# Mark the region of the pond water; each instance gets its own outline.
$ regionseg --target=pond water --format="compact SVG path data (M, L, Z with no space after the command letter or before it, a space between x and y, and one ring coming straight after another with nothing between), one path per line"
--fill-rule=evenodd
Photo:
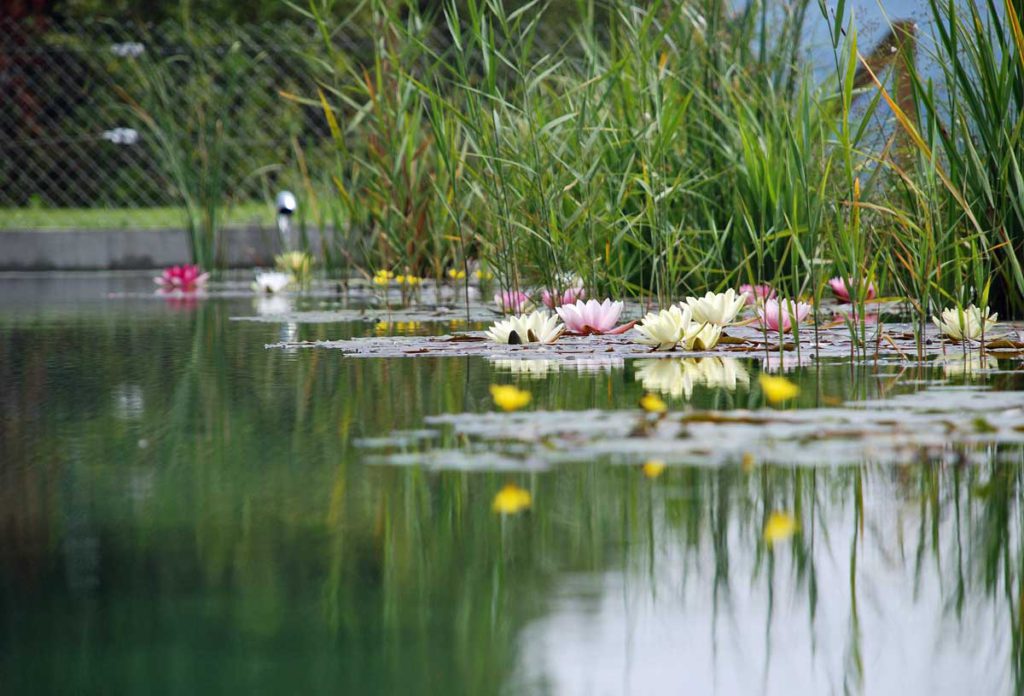
M0 693L251 693L636 694L1011 693L1024 683L1022 448L1019 362L1001 359L958 366L857 365L837 359L788 367L802 394L787 410L765 411L757 380L763 360L743 357L730 364L642 364L631 358L553 369L481 357L352 358L337 350L266 348L277 342L450 331L449 323L286 323L231 320L260 313L261 304L244 295L171 302L149 296L150 279L130 276L7 277L0 289ZM511 382L533 393L533 404L521 414L496 414L488 387ZM495 515L491 500L510 481L532 492L532 509L516 516ZM661 392L671 413L638 437L635 426L650 421L635 406L646 388ZM801 527L793 537L767 546L762 531L772 511L787 511ZM288 308L328 313L340 307L337 299L311 296ZM662 471L641 466L653 455L667 463Z

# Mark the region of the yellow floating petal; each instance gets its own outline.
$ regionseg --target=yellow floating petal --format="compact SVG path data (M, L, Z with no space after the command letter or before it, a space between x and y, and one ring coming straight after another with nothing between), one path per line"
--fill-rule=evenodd
M490 385L490 391L493 399L496 406L506 411L515 411L529 404L532 398L530 392L519 389L512 385Z
M640 399L639 403L640 407L644 410L651 413L663 413L667 411L667 405L660 397L652 393L647 393Z
M508 483L496 494L492 504L492 508L495 513L502 514L516 514L531 507L532 500L530 492L512 483Z
M642 467L643 474L647 477L651 479L659 477L666 467L665 461L653 459L645 462Z
M799 394L799 387L794 383L784 377L778 376L773 376L762 373L759 377L759 381L763 392L766 398L770 403L774 404L794 398Z
M799 529L799 525L794 517L787 512L777 511L771 514L764 528L763 537L765 542L770 546L776 543L785 541L791 538Z

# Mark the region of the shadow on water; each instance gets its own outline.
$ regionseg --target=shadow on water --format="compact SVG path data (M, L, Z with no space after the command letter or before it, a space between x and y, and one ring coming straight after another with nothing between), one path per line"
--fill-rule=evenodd
M996 693L1022 686L1022 449L1016 444L960 444L895 467L872 462L868 449L859 465L765 465L754 460L717 466L681 462L656 474L607 456L540 469L471 471L376 464L358 441L423 430L429 417L492 411L488 384L513 381L533 391L536 411L631 409L646 387L636 361L531 375L482 358L348 359L335 352L266 350L282 327L228 319L255 310L250 300L208 301L185 307L111 301L52 318L4 310L0 323L0 679L13 693L338 691L352 693L810 693L889 690ZM935 380L1019 390L1014 373L870 370L838 363L793 368L789 375L803 386L800 406L910 394ZM747 379L695 383L689 393L665 394L674 409L759 407L758 361L746 361ZM519 517L498 517L490 510L494 493L509 479L533 491L533 508ZM311 324L294 327L298 340L374 334L374 324ZM790 511L801 527L791 540L768 547L761 532L775 510ZM422 434L459 446L458 433Z

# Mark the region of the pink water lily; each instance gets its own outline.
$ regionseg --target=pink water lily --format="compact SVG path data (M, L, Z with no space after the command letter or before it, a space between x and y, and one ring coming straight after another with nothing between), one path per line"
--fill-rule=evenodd
M208 278L209 273L202 273L199 265L189 264L170 266L164 270L161 275L154 278L154 282L164 291L194 292L203 288Z
M565 290L558 296L558 291L542 290L541 295L542 302L548 307L553 309L558 306L565 305L571 305L580 300L585 299L586 293L580 281L576 285Z
M774 298L776 294L774 289L765 284L754 285L748 284L742 284L739 289L740 294L746 294L746 304L751 305Z
M763 326L772 331L786 333L791 331L794 319L798 323L802 323L813 307L809 304L786 299L782 300L769 299L765 301L764 306L757 309L757 313Z
M564 304L554 309L569 331L580 335L623 333L634 325L631 323L615 328L623 307L623 302L607 299L600 303L595 300L590 300L586 302L578 301L573 304Z
M847 287L847 281L840 277L833 277L828 282L836 298L843 302L847 303L851 301L850 291ZM874 299L876 295L876 291L872 282L867 287L867 293L865 299L870 300Z
M517 314L526 313L532 305L531 301L527 293L520 291L503 291L494 295L494 302L501 311L513 313Z

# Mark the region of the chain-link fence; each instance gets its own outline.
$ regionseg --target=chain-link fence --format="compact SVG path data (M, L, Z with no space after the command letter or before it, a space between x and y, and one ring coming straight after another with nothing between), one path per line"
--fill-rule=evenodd
M105 21L89 23L62 23L41 28L33 24L3 26L0 35L0 167L0 208L110 208L178 205L167 163L161 159L160 137L178 137L178 133L159 133L148 120L155 117L154 98L178 105L165 113L184 137L194 137L197 131L216 132L226 188L239 200L262 200L282 164L294 160L297 149L325 146L326 127L321 109L283 97L282 93L306 97L317 94L312 64L322 52L322 40L312 26L286 23L252 26L131 26ZM353 41L350 50L367 54L370 46Z

